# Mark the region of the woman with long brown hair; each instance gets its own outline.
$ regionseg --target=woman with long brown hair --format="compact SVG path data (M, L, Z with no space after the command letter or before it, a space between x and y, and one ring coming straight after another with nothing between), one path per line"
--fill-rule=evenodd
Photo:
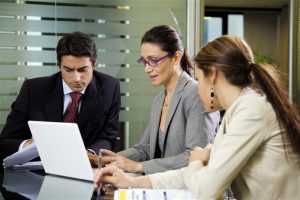
M110 182L119 187L173 188L179 189L186 188L190 190L197 199L216 199L221 195L225 188L231 185L236 199L298 199L300 195L300 117L285 91L274 67L255 63L251 49L244 40L234 36L222 36L203 46L195 59L197 66L195 72L198 79L198 93L206 109L210 112L218 110L226 110L225 114L212 147L196 148L191 153L188 167L163 173L154 174L149 176L135 178L126 176L116 168L110 167L102 169L95 178L96 186L101 182Z

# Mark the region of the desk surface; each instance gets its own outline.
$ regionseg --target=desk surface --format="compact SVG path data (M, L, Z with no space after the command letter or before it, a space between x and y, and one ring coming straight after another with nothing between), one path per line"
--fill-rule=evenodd
M19 171L7 169L0 174L1 188L0 186L2 197L5 199L11 199L15 200L20 199L97 199L96 193L92 182L84 181L73 179L65 178L57 176L49 175L45 175L44 171L31 171L25 170ZM100 197L103 200L113 199L113 192L109 192L104 195Z

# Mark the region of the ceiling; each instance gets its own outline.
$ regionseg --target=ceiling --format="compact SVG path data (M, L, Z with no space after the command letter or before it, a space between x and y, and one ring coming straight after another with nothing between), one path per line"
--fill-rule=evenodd
M205 2L205 6L212 7L220 7L239 8L282 8L287 6L290 0L204 0Z

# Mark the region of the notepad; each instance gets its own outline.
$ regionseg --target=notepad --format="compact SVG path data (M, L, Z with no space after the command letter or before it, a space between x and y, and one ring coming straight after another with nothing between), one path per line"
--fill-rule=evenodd
M129 199L134 200L153 200L151 199L160 200L183 200L181 199L188 200L197 200L192 194L191 192L187 190L167 189L119 189L114 192L114 200L125 200Z

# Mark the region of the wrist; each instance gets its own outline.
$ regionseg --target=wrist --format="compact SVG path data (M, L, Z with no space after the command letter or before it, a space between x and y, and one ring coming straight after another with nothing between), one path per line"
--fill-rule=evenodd
M128 188L152 188L152 186L149 176L140 176L136 177L128 177Z
M134 173L144 173L144 171L142 163L138 162L137 163L136 168Z
M131 176L128 176L128 181L127 179L128 183L128 188L137 188L136 180Z
M201 165L204 165L202 160L193 160L189 162L188 166L193 165L195 165L195 163L201 163Z

